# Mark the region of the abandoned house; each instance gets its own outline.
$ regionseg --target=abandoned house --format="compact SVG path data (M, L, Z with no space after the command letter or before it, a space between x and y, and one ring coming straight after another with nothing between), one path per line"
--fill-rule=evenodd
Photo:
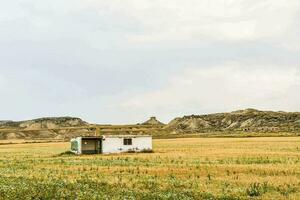
M98 136L90 137L92 136L84 137L78 137L71 140L71 151L76 154L103 154L116 153L127 152L131 152L152 151L152 136L140 135L108 135L106 136Z

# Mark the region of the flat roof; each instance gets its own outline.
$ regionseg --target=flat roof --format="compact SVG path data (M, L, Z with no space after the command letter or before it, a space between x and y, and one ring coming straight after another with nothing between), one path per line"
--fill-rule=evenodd
M108 138L117 138L115 137L120 138L127 138L142 137L153 137L150 135L104 135L101 137Z
M150 135L103 135L99 136L80 136L76 138L89 139L95 139L110 138L129 138L144 137L153 137Z

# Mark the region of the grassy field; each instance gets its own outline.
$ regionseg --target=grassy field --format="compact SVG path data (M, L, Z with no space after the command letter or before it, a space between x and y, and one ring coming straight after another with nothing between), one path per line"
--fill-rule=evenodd
M142 154L131 154L80 156L61 154L69 149L69 143L45 143L0 145L0 199L212 199L228 200L236 199L300 199L300 137L269 137L267 138L192 138L160 140L154 140L154 153Z

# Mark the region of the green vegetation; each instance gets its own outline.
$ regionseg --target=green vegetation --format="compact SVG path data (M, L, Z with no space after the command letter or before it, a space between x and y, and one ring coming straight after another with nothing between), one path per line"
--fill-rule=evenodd
M204 199L215 200L272 199L299 199L300 193L300 138L293 137L263 138L182 138L163 140L154 140L154 153L132 153L109 155L92 155L76 156L69 152L70 143L48 143L16 144L0 145L0 199L112 199Z

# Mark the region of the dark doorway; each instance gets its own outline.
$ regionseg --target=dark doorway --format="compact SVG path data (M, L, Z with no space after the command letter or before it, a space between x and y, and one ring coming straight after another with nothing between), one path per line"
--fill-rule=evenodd
M82 138L82 153L85 154L97 154L102 153L102 142L101 138Z

